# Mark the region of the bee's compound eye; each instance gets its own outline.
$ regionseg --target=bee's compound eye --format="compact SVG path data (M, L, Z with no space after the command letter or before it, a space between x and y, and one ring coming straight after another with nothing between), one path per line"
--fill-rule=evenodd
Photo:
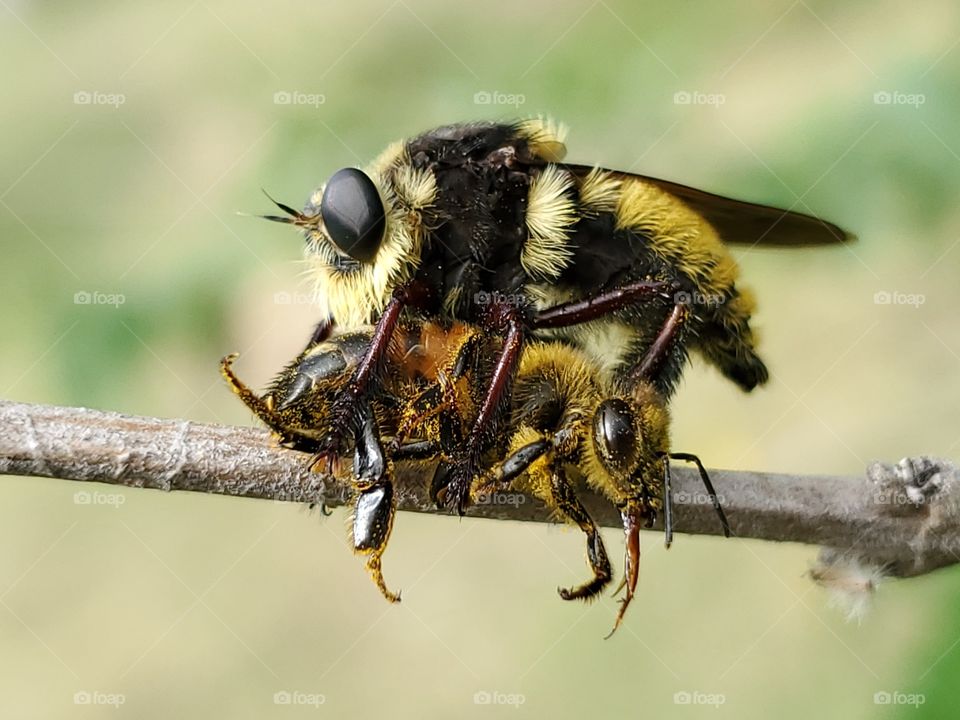
M384 208L376 185L365 173L352 167L338 170L330 179L325 188L321 201L320 213L327 232L340 251L359 262L370 263L375 257L382 241L386 225Z
M594 438L603 460L614 469L628 471L636 461L639 449L634 422L634 413L626 402L617 398L603 401L598 408L594 420Z

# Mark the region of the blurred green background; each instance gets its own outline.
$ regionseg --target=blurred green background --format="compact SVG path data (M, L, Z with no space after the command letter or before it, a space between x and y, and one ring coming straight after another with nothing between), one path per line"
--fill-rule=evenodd
M392 140L452 121L548 114L570 125L569 159L661 176L725 194L816 212L858 233L850 248L738 251L745 277L759 295L762 350L774 375L769 386L748 397L695 363L675 400L675 443L715 467L858 475L869 461L922 453L957 456L960 343L958 266L960 245L960 7L954 2L790 2L709 4L598 2L390 2L233 4L222 2L46 3L6 1L0 6L3 106L0 116L0 230L2 281L0 397L238 425L253 419L220 382L216 363L226 352L241 351L238 374L259 386L300 348L315 318L301 296L300 239L291 229L238 215L272 210L260 187L294 206L337 168L366 162ZM809 547L680 536L667 557L658 535L646 534L640 593L619 635L604 642L617 606L609 597L589 606L562 603L554 587L586 577L581 536L564 528L401 514L385 561L388 582L404 591L401 606L387 606L347 548L343 510L326 519L291 504L86 487L63 481L5 478L0 506L0 705L3 717L520 717L551 717L872 718L953 717L960 702L960 570L884 585L864 622L848 624L805 575L817 552ZM882 693L923 693L923 705L877 704ZM107 504L82 504L74 494L95 489ZM621 534L608 531L608 548L620 560Z

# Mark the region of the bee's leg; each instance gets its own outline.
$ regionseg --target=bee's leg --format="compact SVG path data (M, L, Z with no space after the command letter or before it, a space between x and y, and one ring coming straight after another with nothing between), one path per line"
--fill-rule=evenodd
M650 526L650 513L640 506L629 504L621 509L621 514L626 542L625 546L624 577L615 594L625 588L625 594L615 621L615 625L606 638L612 637L621 624L624 616L634 596L639 574L640 546L640 528Z
M359 493L356 499L352 530L354 552L367 556L366 567L371 577L385 598L391 602L400 602L400 593L394 593L387 588L382 572L381 558L386 549L392 528L395 512L395 502L392 482L386 479L382 479Z
M587 535L587 557L594 575L592 579L574 588L557 588L563 600L591 599L605 587L612 577L611 566L601 536L595 523L576 495L563 470L559 458L543 458L555 448L555 442L541 438L518 448L493 469L485 485L504 486L527 472L529 478L525 485L531 493L540 499L549 507L557 511L567 520L577 525Z
M443 413L451 407L450 399L444 397L444 386L445 381L441 381L426 388L407 403L402 413L400 422L395 435L390 444L388 452L392 456L396 453L411 434L430 420Z
M731 533L728 521L708 474L699 457L690 453L677 453L669 453L665 458L665 462L670 461L667 459L676 459L694 463L697 467L702 481L707 491L714 509L721 523L725 537L730 537Z
M437 466L431 479L429 493L437 508L443 508L447 489L451 481L453 465L449 460L441 459Z
M673 538L673 510L672 487L672 480L670 466L670 459L669 455L664 455L661 459L663 466L663 497L664 519L664 543L667 550L671 546Z
M461 416L449 399L442 399L443 389L438 385L433 385L412 401L409 407L410 412L405 414L396 435L388 446L388 453L392 459L417 459L438 458L439 462L431 479L429 490L429 495L438 508L443 506L440 496L450 482L450 466L449 459L462 442ZM435 439L419 441L422 448L417 448L418 442L408 442L407 438L414 430L435 417Z
M551 502L566 518L578 525L587 537L587 555L594 577L589 581L575 588L558 588L559 596L565 600L581 599L588 600L597 595L609 582L612 576L611 566L601 536L595 523L580 501L560 467L554 467L550 477Z
M416 440L401 443L395 450L391 452L391 459L403 461L408 460L427 460L436 457L440 452L440 448L438 444L431 440Z
M450 477L442 498L445 505L456 508L459 514L463 515L470 498L471 486L480 473L482 454L496 425L501 408L509 401L513 378L520 358L526 331L518 308L509 303L495 301L490 307L484 321L487 325L487 329L495 332L505 328L506 339L493 371L483 402L471 428L460 449L454 454L449 471Z

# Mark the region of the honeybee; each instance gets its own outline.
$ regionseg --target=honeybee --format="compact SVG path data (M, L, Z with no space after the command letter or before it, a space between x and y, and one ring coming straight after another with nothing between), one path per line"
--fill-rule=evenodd
M582 349L602 372L632 388L644 379L668 399L674 389L691 348L747 392L766 381L769 373L757 353L750 320L754 307L753 295L739 283L738 268L725 243L795 246L842 242L851 237L835 225L810 216L734 200L662 180L585 165L565 163L564 129L548 120L532 119L509 123L476 122L444 126L390 146L365 169L341 168L313 193L302 212L278 203L285 215L267 217L303 228L306 239L306 259L321 313L346 333L375 322L371 343L330 406L331 422L319 452L331 459L342 453L356 429L357 411L382 385L389 345L404 317L467 321L502 339L480 406L452 464L445 501L463 514L474 480L479 477L501 405L507 405L524 346L532 339L558 339ZM660 358L655 375L642 366L646 353L661 337L673 306L680 297L690 300L689 333Z
M663 394L645 378L629 386L611 380L583 350L557 341L532 341L522 350L511 405L497 426L503 431L489 443L488 470L471 487L472 498L506 486L536 496L564 520L578 526L587 536L587 558L594 576L579 586L558 590L564 600L594 598L613 578L610 563L596 524L580 501L568 470L573 469L620 510L626 542L622 604L613 629L617 629L636 591L639 563L639 532L663 513L666 545L670 545L673 531L669 458L695 460L727 535L730 529L705 470L695 456L669 453L669 411ZM400 598L385 586L380 559L387 546L395 512L392 461L406 459L435 459L449 468L482 400L477 380L486 377L497 346L478 327L462 323L444 327L430 322L400 325L388 355L389 366L376 407L364 407L355 439L354 476L357 493L353 526L354 549L368 555L367 569L388 601ZM221 370L235 392L285 443L310 451L327 430L332 402L374 332L347 334L312 346L281 372L263 398L255 395L235 377L230 368L233 356L224 359ZM672 342L679 342L688 310L681 304L668 325ZM662 344L651 347L641 364L655 372L669 347ZM435 493L446 491L434 475ZM385 447L379 435L390 437Z

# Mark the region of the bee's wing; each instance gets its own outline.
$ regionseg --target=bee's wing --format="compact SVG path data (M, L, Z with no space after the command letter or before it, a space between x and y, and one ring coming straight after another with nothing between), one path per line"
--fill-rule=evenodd
M705 217L717 231L724 242L740 244L793 247L836 243L856 240L855 236L832 223L812 216L768 206L728 198L672 182L646 176L614 171L608 171L626 181L641 181L653 184L679 199L685 204ZM583 176L594 168L580 165L564 165L569 171L579 176Z

